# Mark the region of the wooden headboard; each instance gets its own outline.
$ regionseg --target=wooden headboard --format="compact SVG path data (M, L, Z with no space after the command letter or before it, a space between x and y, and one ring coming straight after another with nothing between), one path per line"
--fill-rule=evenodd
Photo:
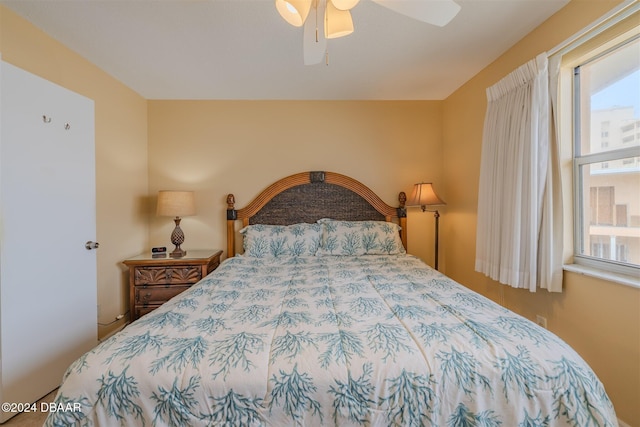
M393 207L385 203L368 187L356 180L347 176L332 172L313 171L295 174L279 180L269 186L244 208L235 209L235 195L229 194L227 198L227 257L235 256L236 244L236 221L242 221L242 227L253 224L289 225L299 223L313 223L322 218L353 221L368 220L395 221L400 225L402 245L407 246L405 192L399 192L399 207Z

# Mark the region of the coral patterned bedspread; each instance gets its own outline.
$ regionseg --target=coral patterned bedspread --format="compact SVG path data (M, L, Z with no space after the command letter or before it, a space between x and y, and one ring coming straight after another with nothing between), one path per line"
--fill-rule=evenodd
M215 271L187 291L132 324L76 361L68 370L56 398L56 403L72 403L77 410L51 413L45 426L367 426L617 426L616 415L603 387L590 368L567 344L546 330L454 282L409 254L386 256L319 256L261 259L240 256L228 259Z

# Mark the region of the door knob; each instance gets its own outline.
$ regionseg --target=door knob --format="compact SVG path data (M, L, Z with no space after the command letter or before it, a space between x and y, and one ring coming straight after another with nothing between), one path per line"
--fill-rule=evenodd
M98 249L99 247L99 242L87 241L85 245L85 247L87 250Z

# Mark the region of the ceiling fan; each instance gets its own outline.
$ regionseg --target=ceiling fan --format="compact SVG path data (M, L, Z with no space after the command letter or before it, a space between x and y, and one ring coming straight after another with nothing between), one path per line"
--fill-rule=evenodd
M311 65L321 63L326 55L327 39L338 38L351 34L354 30L350 10L358 4L359 0L275 0L276 8L282 17L289 23L297 27L304 26L303 42L304 64ZM374 2L393 11L423 22L438 26L445 26L456 16L461 7L453 0L371 0Z

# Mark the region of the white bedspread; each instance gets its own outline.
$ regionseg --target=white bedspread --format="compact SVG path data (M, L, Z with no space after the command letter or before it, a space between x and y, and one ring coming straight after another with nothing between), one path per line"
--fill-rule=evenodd
M201 282L98 346L70 367L57 396L57 403L74 403L83 410L51 413L45 426L181 426L332 426L617 426L614 410L601 383L581 358L558 337L447 278L410 255L366 257L306 257L266 260L244 257L230 258Z

